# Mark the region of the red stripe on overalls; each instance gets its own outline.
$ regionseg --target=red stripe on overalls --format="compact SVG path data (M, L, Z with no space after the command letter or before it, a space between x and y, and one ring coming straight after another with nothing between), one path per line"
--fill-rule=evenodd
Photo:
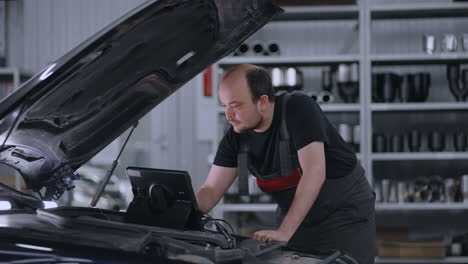
M293 187L297 186L301 177L300 171L297 167L297 169L293 170L292 174L289 176L268 180L263 180L257 177L256 179L258 187L264 192L275 192L287 189Z

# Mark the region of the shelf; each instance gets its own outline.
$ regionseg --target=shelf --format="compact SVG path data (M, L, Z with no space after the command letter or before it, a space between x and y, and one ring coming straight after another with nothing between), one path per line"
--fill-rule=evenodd
M372 104L370 109L373 111L430 111L451 110L468 110L468 103L464 102L461 103L457 102L444 102L440 103L376 103Z
M289 21L312 20L323 20L346 19L357 19L359 16L359 10L357 6L353 5L345 6L320 6L312 7L308 6L288 7L282 7L286 12L273 20L274 21Z
M316 65L325 65L341 63L350 62L356 62L360 59L358 55L331 55L327 56L249 56L227 57L219 61L218 63L221 67L226 66L231 66L248 63L253 64L268 66L295 65L293 66Z
M383 211L413 210L468 210L468 203L376 203L376 210ZM275 212L277 205L275 204L224 204L222 206L224 212Z
M450 3L446 2L444 3L429 3L391 4L370 6L370 10L372 19L389 19L412 18L433 18L462 17L468 17L468 3Z
M323 112L359 112L361 108L359 104L321 104L320 106Z
M411 210L411 211L418 210L420 211L425 210L468 210L468 203L376 203L375 208L380 211L390 211Z
M383 211L416 210L468 210L468 203L375 203L376 210ZM275 204L223 204L222 207L224 212L275 212L277 205Z
M371 159L375 161L387 161L408 160L449 160L468 159L468 152L396 152L394 153L377 153L371 154Z
M468 263L468 257L464 256L460 257L448 257L439 259L437 258L384 258L376 257L375 259L375 263L389 263L387 264L394 263L415 263L419 264L432 263L436 264L437 263Z
M225 212L275 212L277 205L275 204L224 204L222 205L224 213Z
M20 71L16 68L0 68L0 75L12 75L20 73L18 72Z
M375 65L394 65L417 64L443 64L453 62L463 63L464 62L468 62L468 51L463 52L449 52L429 54L423 53L395 54L375 54L370 56L371 62Z

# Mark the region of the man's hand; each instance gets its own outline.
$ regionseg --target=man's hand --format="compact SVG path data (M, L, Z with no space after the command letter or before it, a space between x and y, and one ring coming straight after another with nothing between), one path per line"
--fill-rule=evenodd
M291 232L286 232L278 230L262 230L254 233L253 236L254 239L264 242L276 241L281 242L288 242L291 237L292 237L293 233Z

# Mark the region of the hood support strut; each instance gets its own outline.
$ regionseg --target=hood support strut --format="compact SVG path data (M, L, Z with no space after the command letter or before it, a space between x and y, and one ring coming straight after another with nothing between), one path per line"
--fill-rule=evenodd
M114 160L110 169L107 173L104 179L101 183L98 190L95 195L90 205L90 207L95 207L103 193L115 169L118 164L118 161L130 138L133 132L137 126L139 122L136 122L131 129L131 130L125 141L118 154L115 160Z

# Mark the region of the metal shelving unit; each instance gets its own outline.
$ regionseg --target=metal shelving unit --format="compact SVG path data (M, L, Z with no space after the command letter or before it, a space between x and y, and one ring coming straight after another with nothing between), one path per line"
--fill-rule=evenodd
M395 25L401 26L407 23L411 26L418 23L422 23L420 19L468 18L468 3L456 3L447 1L433 2L405 2L386 4L379 4L369 1L368 11L371 23L366 27L367 31L372 32L372 22L381 23L395 23ZM468 52L464 51L452 52L443 52L439 50L433 54L426 54L422 52L412 52L409 47L409 52L393 53L388 53L382 49L382 53L369 54L367 63L371 68L375 66L409 66L416 65L424 67L428 65L441 65L451 63L468 63ZM430 115L437 111L467 111L468 103L448 102L400 103L372 103L372 97L368 97L366 102L368 118L366 134L371 142L374 129L373 121L374 114L391 113L405 115L414 113L420 117L426 114ZM384 165L386 161L395 163L407 161L442 161L460 161L468 159L468 154L464 152L428 152L378 153L372 153L372 143L368 142L367 150L368 172L373 180L379 175L374 175L375 160ZM397 203L393 204L376 204L376 211L389 211L446 210L468 210L468 204L457 203L449 204L444 203L436 204L424 204L418 203L412 204ZM430 261L419 259L414 260L406 259L387 259L381 259L380 263L434 263ZM371 77L372 69L366 75L367 90L372 91ZM414 31L402 32L403 38L410 38ZM452 263L443 261L436 260L436 263ZM460 263L458 258L453 263ZM393 34L392 28L388 34ZM437 30L433 34L439 34ZM379 35L376 39L380 38L383 36ZM370 37L367 43L371 43Z
M371 27L373 20L427 18L444 18L454 16L468 17L468 3L404 3L388 5L376 5L370 0L361 0L357 6L297 7L286 8L286 13L274 21L305 20L323 20L357 19L359 26L359 45L357 54L305 56L267 56L227 57L219 61L215 66L213 83L217 85L220 74L219 69L246 63L250 63L265 66L323 66L341 63L359 63L360 74L360 92L358 104L321 104L322 110L328 113L347 113L358 114L361 127L361 150L358 157L366 170L367 178L372 183L375 176L373 172L375 162L383 163L388 162L415 161L453 160L460 161L468 159L468 154L464 152L453 152L383 153L372 153L373 114L401 112L405 115L409 112L426 112L430 114L435 111L468 111L468 103L448 102L403 103L372 103L371 75L373 66L415 65L446 64L451 62L468 63L468 52L440 53L431 54L415 53L371 54ZM468 203L379 203L375 205L377 212L394 214L402 211L406 213L425 211L468 211ZM275 212L276 204L255 204L224 204L218 207L220 217L225 213L233 214L243 212ZM376 263L468 263L468 257L451 257L442 259L406 259L376 258ZM215 99L213 104L217 117L224 112Z

